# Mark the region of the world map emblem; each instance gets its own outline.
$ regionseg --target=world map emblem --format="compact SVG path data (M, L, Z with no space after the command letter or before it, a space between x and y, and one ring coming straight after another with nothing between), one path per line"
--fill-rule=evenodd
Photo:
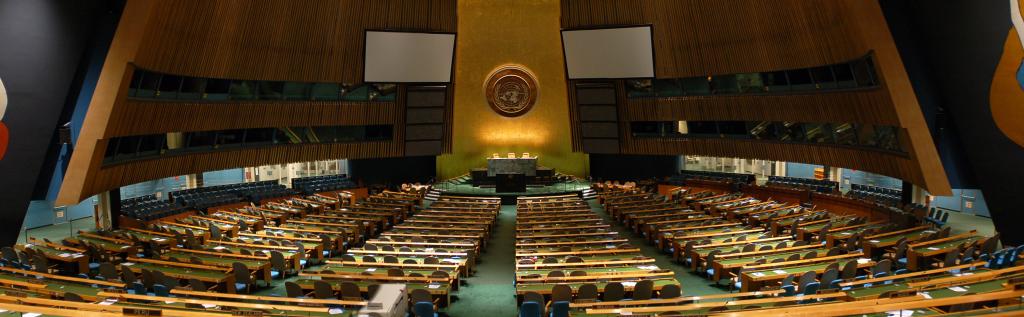
M497 113L507 117L518 117L528 112L536 102L538 94L537 81L534 75L526 68L516 65L507 65L498 68L488 76L485 87L486 98L491 108Z

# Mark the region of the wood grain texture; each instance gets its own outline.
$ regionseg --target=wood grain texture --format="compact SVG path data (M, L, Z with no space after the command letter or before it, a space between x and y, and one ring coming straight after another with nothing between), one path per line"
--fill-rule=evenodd
M798 162L855 169L907 180L915 184L923 184L924 178L917 164L911 157L884 152L843 147L808 144L798 144L736 139L715 139L693 138L676 139L636 138L628 135L621 140L622 153L642 155L696 155L718 157L734 157L792 162Z
M212 102L161 101L130 99L115 110L109 122L106 138L173 132L184 132L254 128L353 125L393 124L396 132L402 132L404 128L404 111L394 102L293 101ZM404 90L400 90L397 98L404 98Z
M105 105L90 107L83 135L79 140L59 200L66 204L76 203L94 194L121 186L152 179L226 168L341 158L401 157L404 151L404 109L405 85L400 85L396 102L288 101L204 102L127 100L127 85L135 66L155 72L193 77L357 84L363 79L364 32L368 29L452 33L456 31L456 0L260 0L181 0L177 1L143 1L127 8L111 47L117 58L108 58L101 75L106 77L93 100L106 100ZM250 128L370 124L393 124L392 141L342 144L295 145L184 154L103 167L101 161L110 137L159 133ZM451 151L451 120L446 120L445 144L447 151ZM446 117L451 118L452 88L450 84Z
M316 82L358 83L363 79L364 29L442 32L456 32L456 0L259 0L178 0L159 2L148 26L135 63L141 68L164 73L213 78L231 78L255 80L282 80Z
M630 25L653 25L656 77L667 78L727 74L810 67L849 61L862 56L867 50L865 45L850 36L850 27L856 20L844 12L844 6L838 1L779 0L770 1L746 0L562 0L562 28L567 29Z
M786 70L842 63L872 54L881 85L878 89L787 95L703 96L657 99L626 99L622 81L618 81L621 148L622 154L697 155L767 159L818 164L864 170L907 180L938 195L949 195L950 187L883 15L877 2L857 0L814 1L792 0L763 1L751 0L561 0L562 10L561 25L563 29L577 29L652 24L656 78L677 78ZM732 120L755 121L846 122L898 126L907 130L899 136L909 153L905 156L867 150L806 144L786 144L748 140L677 140L633 139L627 135L630 121ZM573 122L574 150L580 150L579 123Z
M733 120L738 121L789 121L808 122L855 123L900 126L887 90L881 89L872 89L841 92L804 94L756 95L713 96L702 96L663 98L623 98L624 117L629 121L670 121L674 120L707 121Z

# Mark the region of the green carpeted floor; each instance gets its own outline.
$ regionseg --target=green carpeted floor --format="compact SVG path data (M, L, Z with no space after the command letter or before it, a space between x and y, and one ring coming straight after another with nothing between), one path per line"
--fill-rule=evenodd
M515 206L503 205L494 232L485 252L482 256L475 275L466 279L468 285L461 287L457 294L459 300L454 303L445 311L451 316L457 317L466 316L513 316L517 313L514 283L515 262L514 255L515 217Z

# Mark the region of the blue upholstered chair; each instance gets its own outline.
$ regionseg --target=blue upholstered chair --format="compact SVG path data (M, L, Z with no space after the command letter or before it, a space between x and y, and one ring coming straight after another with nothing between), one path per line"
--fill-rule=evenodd
M532 301L528 301L523 303L520 307L519 317L542 317L542 309L540 304L536 302Z

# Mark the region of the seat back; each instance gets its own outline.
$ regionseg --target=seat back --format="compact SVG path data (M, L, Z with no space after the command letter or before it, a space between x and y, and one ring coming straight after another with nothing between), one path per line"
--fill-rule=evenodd
M434 310L434 306L432 302L418 302L413 305L413 311L416 317L434 317L435 315Z
M801 293L805 295L812 295L816 294L820 286L820 282L811 282L807 284L802 288L801 289Z
M277 251L270 251L270 261L273 269L277 271L281 272L282 278L286 270L286 265L285 260L283 254Z
M49 269L49 260L44 255L40 254L35 254L33 258L33 264L35 271L42 273L47 273ZM114 277L117 278L117 276L115 273Z
M570 305L569 301L554 301L551 306L551 317L569 317L569 311Z
M152 271L145 269L141 269L142 282L147 289L152 289L154 285L156 282L155 276L153 275Z
M659 297L663 299L674 298L681 296L681 290L680 286L674 284L670 284L662 287L659 293Z
M113 263L108 262L100 263L99 270L99 275L106 280L115 280L120 277L118 273L117 269Z
M848 261L843 267L841 274L841 278L845 280L852 279L856 277L857 269L857 265L856 261Z
M542 306L546 306L546 301L544 296L536 292L527 292L524 296L523 302L534 302L538 303Z
M521 305L520 310L519 317L541 317L542 310L541 308L541 304L533 301L526 301Z
M323 281L314 281L314 297L317 299L336 299L336 298L333 292L333 289L330 283Z
M252 279L250 271L243 263L237 262L232 262L232 269L237 283L241 283L250 284L252 283Z
M949 251L945 256L943 263L943 267L948 267L956 265L956 263L959 257L959 252L955 251Z
M340 285L341 287L341 296L342 300L356 300L358 301L363 299L359 286L352 282L344 282Z
M552 287L551 295L553 302L562 302L560 301L568 302L572 300L572 290L570 286L563 284L557 284Z
M812 282L816 282L817 273L814 271L808 271L804 273L803 273L800 278L798 284L799 289L803 290L806 285Z
M876 275L880 273L885 274L889 274L891 271L892 261L888 259L883 259L877 263L872 269L872 276Z
M137 281L137 278L134 272L129 269L128 267L122 266L121 271L121 277L123 282L129 284Z
M618 301L623 299L625 294L624 288L622 284L618 282L610 282L605 285L604 292L602 297L602 301Z
M0 249L2 252L3 259L10 262L18 262L20 261L17 253L13 248L9 246L6 246Z
M210 235L211 239L216 240L221 240L223 237L222 233L220 229L217 225L213 224L209 224Z
M637 282L634 288L632 296L633 300L646 300L652 298L653 294L653 289L654 283L650 280L643 280L638 282Z
M830 269L826 271L825 271L822 276L821 281L824 285L827 285L823 288L829 288L829 285L831 285L831 282L837 280L839 276L839 271L835 269Z
M587 301L596 300L598 296L598 290L595 284L582 284L577 291L577 301Z
M908 247L908 243L906 239L907 238L901 238L899 242L898 241L897 246L894 252L894 258L896 259L900 259L905 258Z
M415 289L410 292L410 297L411 301L415 303L424 302L433 303L432 295L427 290L423 289Z
M299 284L290 281L286 281L285 284L286 293L288 297L292 298L296 298L304 296L304 292Z
M155 296L169 297L170 295L169 291L169 287L162 284L155 284L153 285L154 295L157 295Z

